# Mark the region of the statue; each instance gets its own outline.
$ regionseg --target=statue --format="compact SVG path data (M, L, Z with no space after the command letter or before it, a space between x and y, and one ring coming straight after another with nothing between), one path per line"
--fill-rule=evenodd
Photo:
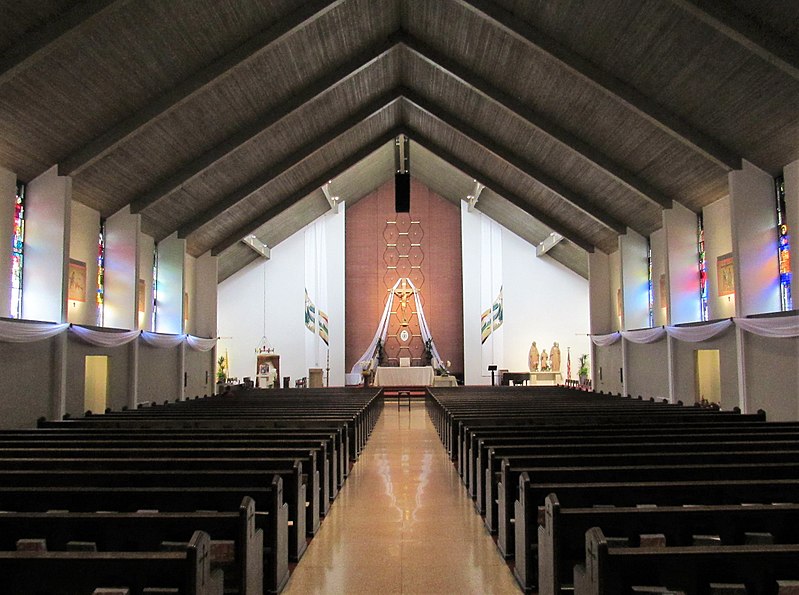
M540 363L540 370L543 371L549 371L549 367L548 356L546 350L543 350L541 354Z
M539 361L539 353L535 341L533 341L529 351L528 361L529 367L530 372L534 372L538 371Z
M558 343L556 341L550 351L551 370L555 372L559 372L561 365L561 355Z

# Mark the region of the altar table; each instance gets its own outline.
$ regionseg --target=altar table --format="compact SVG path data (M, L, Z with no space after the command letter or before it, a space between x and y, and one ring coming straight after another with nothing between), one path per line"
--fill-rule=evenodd
M435 374L432 366L406 367L387 367L379 366L376 370L374 381L374 385L379 387L394 386L432 386L434 381Z

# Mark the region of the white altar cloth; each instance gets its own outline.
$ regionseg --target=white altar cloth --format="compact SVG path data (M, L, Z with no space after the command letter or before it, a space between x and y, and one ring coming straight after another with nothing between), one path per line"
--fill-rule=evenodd
M383 387L390 386L432 386L434 381L434 370L432 366L410 367L385 367L379 366L376 370L374 382L375 386Z

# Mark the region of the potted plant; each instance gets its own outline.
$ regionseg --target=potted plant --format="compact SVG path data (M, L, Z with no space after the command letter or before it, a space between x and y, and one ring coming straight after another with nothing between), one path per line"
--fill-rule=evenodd
M217 382L217 394L220 394L222 392L227 380L227 362L225 356L219 356L217 363L218 365L216 374Z
M588 364L588 354L582 354L579 358L579 368L578 373L580 385L583 386L587 385L588 375L589 371Z

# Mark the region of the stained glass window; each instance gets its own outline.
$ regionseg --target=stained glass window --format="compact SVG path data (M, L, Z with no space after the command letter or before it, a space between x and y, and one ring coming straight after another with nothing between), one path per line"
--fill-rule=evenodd
M783 311L793 310L791 290L792 273L790 259L790 236L787 221L784 178L779 176L776 180L777 217L778 221L778 252L780 284L781 306Z
M652 257L651 242L648 238L647 243L648 278L648 314L649 326L650 328L654 326L654 300L652 274Z
M25 221L24 217L25 185L19 182L16 193L14 224L12 239L12 270L10 314L12 318L20 318L22 313L23 262L24 258L24 243Z
M700 316L702 321L708 321L708 284L704 229L703 218L702 213L699 213L697 221L698 260L699 280Z
M96 296L97 312L97 326L103 326L104 322L104 285L105 251L105 220L101 218L98 239L97 272L97 292Z

